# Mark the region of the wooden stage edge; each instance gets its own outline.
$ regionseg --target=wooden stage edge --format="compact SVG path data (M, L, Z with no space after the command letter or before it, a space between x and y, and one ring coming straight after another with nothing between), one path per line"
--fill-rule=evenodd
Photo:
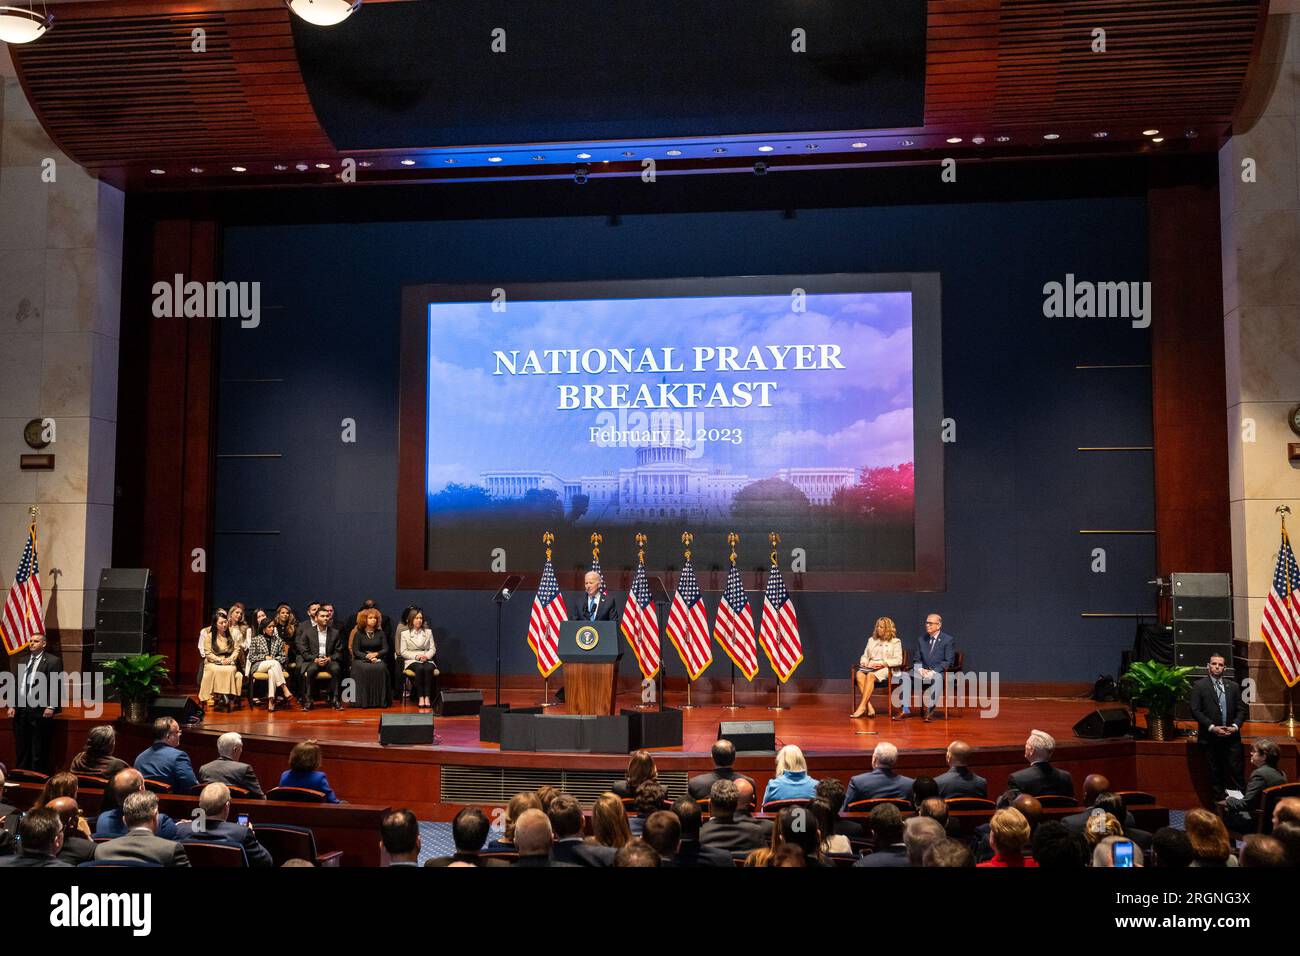
M1098 705L1084 698L1002 697L996 716L984 717L975 709L954 710L948 720L849 720L847 692L832 695L783 694L784 711L771 711L767 700L747 700L742 710L727 710L720 695L683 712L683 746L654 750L656 763L669 784L712 768L709 750L722 720L773 721L777 747L793 742L804 750L813 777L835 776L843 780L870 769L870 751L882 740L900 748L899 771L910 776L944 772L944 749L952 739L964 739L975 749L971 768L988 779L993 796L1004 787L1008 774L1024 766L1023 744L1030 729L1044 729L1059 741L1054 764L1072 772L1078 787L1087 773L1106 774L1114 788L1152 791L1164 805L1176 809L1208 804L1208 771L1193 737L1161 742L1132 739L1084 740L1073 737L1072 726ZM594 771L617 780L626 768L626 755L507 752L478 739L478 717L437 718L435 745L383 746L378 743L379 710L279 709L273 714L245 707L241 712L208 714L202 724L185 729L181 744L197 768L215 757L219 734L237 730L244 738L243 760L253 765L265 788L277 782L294 743L311 737L322 744L326 776L342 799L355 803L409 807L424 819L449 820L464 803L501 804L520 789L510 771L526 773L528 779L563 786L565 771ZM114 704L96 718L66 711L57 722L53 766L66 769L92 725L115 720L119 735L116 754L130 761L150 744L149 728L120 721ZM1268 735L1282 746L1281 768L1291 780L1300 776L1300 753L1282 725L1258 723L1245 727L1247 739ZM763 787L774 771L772 754L743 754L736 765ZM11 720L0 720L0 759L12 767L15 754ZM513 706L535 705L539 698L536 690L510 690L501 697ZM443 774L450 770L457 775L457 799L443 798ZM623 693L617 702L624 710L635 706L636 696ZM666 704L676 708L685 702L684 694L669 693ZM395 703L386 713L414 713L416 708ZM465 798L466 777L478 781Z

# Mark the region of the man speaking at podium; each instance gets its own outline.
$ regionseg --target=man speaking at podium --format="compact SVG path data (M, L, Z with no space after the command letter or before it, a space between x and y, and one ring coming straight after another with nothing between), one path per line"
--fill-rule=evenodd
M600 575L594 571L588 571L584 578L584 593L575 601L570 610L570 620L579 621L619 621L619 616L616 601L612 597L600 595Z

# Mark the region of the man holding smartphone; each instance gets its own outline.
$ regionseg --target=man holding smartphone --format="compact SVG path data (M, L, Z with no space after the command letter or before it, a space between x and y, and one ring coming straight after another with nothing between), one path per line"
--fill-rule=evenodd
M250 867L271 867L273 863L269 852L259 843L251 826L247 825L247 816L243 817L241 823L228 823L231 806L231 795L228 786L222 783L211 783L204 787L199 797L199 808L202 812L193 819L178 824L178 841L214 841L242 845Z

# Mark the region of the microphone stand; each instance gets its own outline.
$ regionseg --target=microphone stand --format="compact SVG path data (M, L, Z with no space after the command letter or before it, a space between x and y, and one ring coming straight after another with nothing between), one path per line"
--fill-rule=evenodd
M494 706L501 706L502 644L502 617L504 604L510 600L514 591L522 581L522 577L518 575L510 575L493 596L492 600L496 607L495 663Z

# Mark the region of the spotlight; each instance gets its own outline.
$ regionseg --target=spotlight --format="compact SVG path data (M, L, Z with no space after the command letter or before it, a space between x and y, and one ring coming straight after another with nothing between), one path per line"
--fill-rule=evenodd
M589 172L589 168L585 165L578 165L574 171L574 180L576 184L581 185L587 183Z
M286 6L297 16L307 22L317 26L334 26L346 20L361 4L363 0L285 0Z

